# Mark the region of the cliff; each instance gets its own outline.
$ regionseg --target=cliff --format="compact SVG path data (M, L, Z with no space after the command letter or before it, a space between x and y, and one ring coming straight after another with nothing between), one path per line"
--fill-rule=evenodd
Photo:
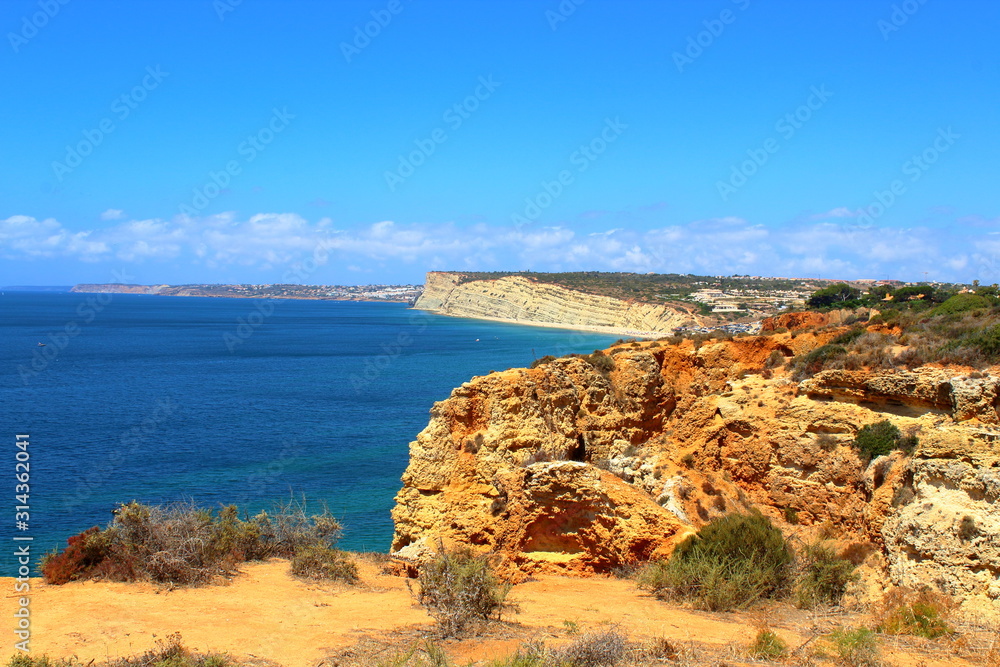
M410 446L410 460L394 510L395 534L392 548L402 563L416 561L439 540L476 545L499 553L504 568L515 577L534 572L600 573L669 553L677 541L722 513L758 507L786 531L806 541L823 530L865 557L864 576L873 591L886 583L932 586L996 612L1000 591L1000 517L994 508L1000 496L1000 381L994 376L931 367L895 372L828 370L796 385L782 370L764 369L774 350L786 358L821 345L844 329L717 341L620 345L609 350L615 369L603 372L583 357L562 358L533 369L514 369L472 379L432 408L430 422ZM865 463L851 444L860 427L885 419L920 439L910 455L898 451Z
M569 327L583 327L611 332L660 333L670 333L675 328L693 322L692 317L687 311L670 306L628 301L606 296L590 294L551 284L535 282L521 276L511 276L490 280L461 281L462 275L458 273L431 272L426 275L425 290L414 307L446 315L532 324L559 325Z

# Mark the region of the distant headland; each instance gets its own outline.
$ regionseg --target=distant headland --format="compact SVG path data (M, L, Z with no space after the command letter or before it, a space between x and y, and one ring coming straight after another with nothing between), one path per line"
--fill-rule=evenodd
M105 284L77 284L71 288L71 292L86 293L144 294L148 295L272 299L301 299L392 302L413 303L422 292L424 285L401 284L337 285L263 284L227 284L145 285L109 283Z

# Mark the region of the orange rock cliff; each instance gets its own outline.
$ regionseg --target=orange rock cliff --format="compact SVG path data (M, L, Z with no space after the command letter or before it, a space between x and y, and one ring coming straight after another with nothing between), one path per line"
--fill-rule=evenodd
M813 349L840 330L692 342L619 345L609 350L615 369L603 373L582 357L561 358L533 369L513 369L471 379L432 408L430 422L410 446L410 459L393 513L395 531L392 549L400 562L417 561L439 543L469 545L498 554L503 569L515 577L537 572L593 574L669 554L679 541L721 513L758 508L790 534L807 541L822 524L842 542L868 550L865 579L876 589L886 583L934 586L971 604L996 610L1000 596L1000 415L1000 377L927 366L911 372L824 371L800 383L764 368L774 350L787 357ZM920 439L912 455L897 451L865 464L851 443L860 427L885 419ZM976 524L974 534L958 529L966 516Z

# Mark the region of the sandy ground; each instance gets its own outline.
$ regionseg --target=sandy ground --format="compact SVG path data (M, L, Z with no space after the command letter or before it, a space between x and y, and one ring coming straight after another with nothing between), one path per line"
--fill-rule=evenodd
M414 603L403 579L381 574L376 564L361 563L362 584L354 587L307 583L289 576L287 560L245 565L243 573L226 585L168 590L145 584L78 582L56 587L33 580L30 594L32 615L32 653L61 657L76 656L86 662L140 653L170 633L180 632L185 645L192 649L268 659L287 667L353 664L349 661L324 659L331 653L373 638L405 649L433 631L432 619ZM556 644L571 640L567 628L575 624L584 631L613 622L635 639L660 637L734 655L753 638L755 620L764 617L793 648L808 640L815 628L833 627L849 621L815 616L786 606L742 614L710 614L670 606L641 593L627 580L596 578L585 579L549 576L517 585L512 593L521 610L504 627L481 638L443 643L445 649L459 664L510 654L522 640L537 639ZM933 654L890 647L887 654L893 664L935 667L978 664L938 650ZM3 579L2 618L11 619L17 599L12 578ZM11 634L5 631L8 655L13 652Z

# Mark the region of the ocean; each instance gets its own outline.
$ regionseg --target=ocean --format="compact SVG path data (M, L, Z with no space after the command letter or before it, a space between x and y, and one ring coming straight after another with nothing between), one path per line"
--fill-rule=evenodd
M535 357L606 348L614 336L438 316L394 303L242 299L5 291L0 297L0 417L8 473L4 485L9 517L0 517L0 537L9 545L14 536L30 536L36 556L64 544L67 537L94 525L106 525L116 504L133 500L151 503L187 501L213 509L232 502L252 513L303 494L312 507L325 502L346 527L340 545L349 550L388 551L392 532L390 512L408 456L408 444L428 422L431 405L477 374L530 364ZM18 435L28 435L29 492L26 529L15 522L16 500ZM14 574L13 549L3 549L4 573Z

